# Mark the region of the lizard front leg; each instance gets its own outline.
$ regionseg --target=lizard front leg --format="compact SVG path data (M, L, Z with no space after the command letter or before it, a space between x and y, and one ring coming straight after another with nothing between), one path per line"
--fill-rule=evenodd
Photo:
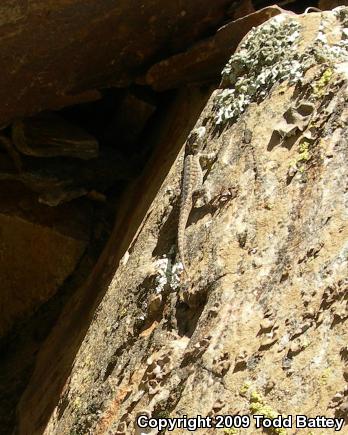
M196 207L200 207L208 204L211 200L211 195L209 190L206 185L203 185L203 170L210 166L216 157L216 153L213 152L209 153L204 153L198 154L196 158L197 160L197 170L196 185L194 186L193 197L193 202Z

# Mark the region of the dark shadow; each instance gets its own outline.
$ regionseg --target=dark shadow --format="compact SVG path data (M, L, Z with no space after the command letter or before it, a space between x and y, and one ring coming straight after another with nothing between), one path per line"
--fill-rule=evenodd
M267 146L267 151L271 151L277 146L281 146L289 150L291 150L291 149L298 139L300 138L301 134L300 130L297 130L296 134L293 135L289 137L281 138L281 137L278 132L274 130Z

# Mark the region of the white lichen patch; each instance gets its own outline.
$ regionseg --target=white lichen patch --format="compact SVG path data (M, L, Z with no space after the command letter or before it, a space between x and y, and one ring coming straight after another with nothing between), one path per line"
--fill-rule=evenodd
M224 89L216 96L216 106L217 110L215 124L222 124L229 120L236 119L248 106L252 102L265 97L275 82L290 79L294 81L302 75L301 64L297 58L296 51L297 44L300 33L300 27L297 21L293 19L285 19L282 14L270 20L265 24L256 28L253 28L242 44L239 51L232 56L222 72L223 83L229 86L229 89Z
M301 80L308 69L317 64L326 64L331 67L335 63L347 61L348 57L348 7L340 7L335 9L335 17L340 23L341 34L338 42L330 44L326 35L327 29L330 25L324 16L319 27L317 37L302 53L299 48L301 29L298 19L283 15L276 16L257 28L253 28L242 43L238 52L232 56L222 72L222 83L224 87L215 96L215 124L224 125L228 122L232 122L240 116L252 102L261 102L267 96L274 85L286 81L294 85Z
M164 257L165 258L161 258L156 261L155 266L157 273L155 284L155 290L157 294L161 293L164 289L164 287L168 284L170 276L169 275L169 265L170 261L168 258Z
M311 61L311 55L312 53L317 63L328 63L332 64L338 60L343 61L348 60L348 7L339 7L334 10L334 17L340 22L341 26L339 29L341 29L340 40L334 44L329 44L326 34L327 30L332 24L324 18L319 27L318 34L314 42L312 52L307 51L304 55L304 57L302 61L310 64L309 66L314 65Z
M180 287L182 273L183 271L183 266L181 262L177 262L173 264L169 258L164 257L157 260L155 265L157 273L155 284L156 285L155 290L157 294L161 293L167 285L171 287L174 291Z
M181 284L181 278L184 268L183 270L183 266L182 262L177 262L179 263L174 263L174 264L171 270L171 282L170 284L172 289L175 290L179 288Z

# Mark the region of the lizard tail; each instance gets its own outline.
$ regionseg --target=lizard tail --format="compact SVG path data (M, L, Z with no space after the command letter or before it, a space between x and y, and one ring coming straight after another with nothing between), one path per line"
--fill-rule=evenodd
M186 261L184 253L185 251L185 246L184 237L180 236L179 238L178 236L178 250L180 259L184 270L187 271L186 265Z
M186 260L185 251L186 247L185 242L185 235L186 217L181 218L179 224L178 246L178 250L183 269L187 276L189 276L188 269L186 265Z

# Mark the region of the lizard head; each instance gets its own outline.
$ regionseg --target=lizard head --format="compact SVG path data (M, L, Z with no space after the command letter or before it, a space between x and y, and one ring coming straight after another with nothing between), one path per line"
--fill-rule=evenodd
M204 126L193 129L189 135L186 142L187 144L187 150L189 154L197 154L202 148L203 139L205 135L206 131L206 129Z

